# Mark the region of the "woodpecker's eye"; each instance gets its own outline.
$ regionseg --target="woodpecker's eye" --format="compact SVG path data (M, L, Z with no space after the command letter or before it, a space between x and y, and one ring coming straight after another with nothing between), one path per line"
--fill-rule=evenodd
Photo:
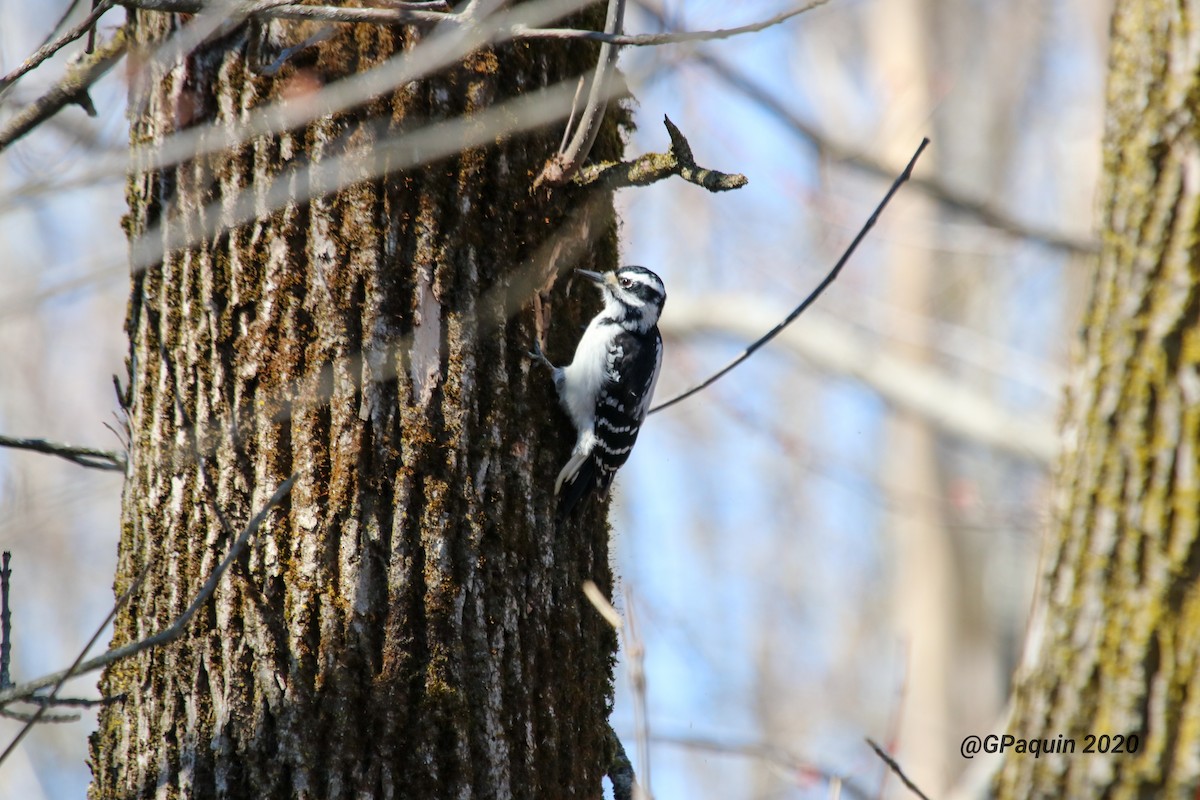
M632 287L633 283L632 279L625 277L619 278L619 282L622 287L627 289Z

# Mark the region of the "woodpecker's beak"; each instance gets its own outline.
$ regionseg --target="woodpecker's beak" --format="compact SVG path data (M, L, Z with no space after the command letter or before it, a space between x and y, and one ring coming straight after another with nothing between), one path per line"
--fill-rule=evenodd
M605 283L605 275L597 272L583 269L575 269L576 273L588 279L594 283L599 284Z

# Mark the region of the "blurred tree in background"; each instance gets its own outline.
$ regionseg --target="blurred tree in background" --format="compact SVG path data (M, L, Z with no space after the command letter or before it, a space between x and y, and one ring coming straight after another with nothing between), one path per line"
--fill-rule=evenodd
M956 755L961 736L1005 729L1008 684L1020 652L1044 521L1061 376L1094 265L1091 214L1099 151L1108 9L1090 0L1004 0L992 3L834 1L787 24L727 41L623 50L620 65L637 103L631 152L664 151L663 113L681 126L699 159L747 174L749 186L719 199L676 180L617 196L622 262L646 264L664 276L670 295L662 327L668 343L660 399L694 383L780 319L826 272L923 135L934 139L916 174L831 291L775 343L709 391L650 419L614 491L613 569L639 611L656 797L830 796L830 780L846 780L846 794L908 796L862 740L880 740L930 796L975 795L989 785L997 761ZM276 529L309 531L295 504L318 505L314 540L349 547L377 540L368 525L334 534L343 498L376 496L359 461L334 467L341 454L387 470L404 459L382 437L331 438L336 431L402 430L401 385L414 380L410 361L343 361L338 356L417 327L421 285L376 266L399 244L373 235L393 211L455 267L425 276L444 314L438 364L459 333L488 353L476 383L413 413L443 433L462 418L480 450L503 457L480 413L500 409L500 390L549 414L550 390L518 360L534 329L527 315L487 333L450 327L519 261L524 265L580 206L523 194L518 208L461 195L487 185L514 204L507 178L540 165L517 142L552 151L561 125L412 169L413 185L365 179L323 201L282 207L223 242L151 261L141 287L178 293L220 285L246 268L215 255L249 248L306 271L296 285L246 281L213 310L178 306L162 363L132 365L160 380L154 405L171 450L212 452L205 479L192 467L159 500L187 499L208 552L222 552L228 537L203 489L210 487L237 528L291 470L299 443L327 466L272 518ZM91 90L98 121L71 106L0 156L0 431L115 447L103 425L114 408L109 375L124 372L128 258L120 223L126 189L188 208L157 233L220 222L246 175L286 175L296 159L369 152L394 131L511 95L579 71L574 54L596 50L533 41L514 44L501 65L473 59L409 97L390 94L284 137L258 137L234 158L206 156L153 172L164 179L140 188L94 165L126 156L128 124L154 110L125 106L126 72L114 70ZM0 546L15 551L16 679L66 665L110 606L118 541L134 541L115 478L36 455L0 450ZM347 622L362 611L324 602L349 586L379 587L380 549L356 564L331 549L270 551L267 531L223 586L224 604L253 602L251 586L294 611L303 664L264 659L260 697L298 692L319 673L337 679L322 642L371 640ZM237 117L240 108L215 103L225 85L247 104L267 85L304 101L324 74L347 75L403 45L404 35L361 25L288 58L289 81L242 75L223 41L202 50L213 83L165 80L138 93L182 113L171 125ZM39 726L0 771L0 794L34 798L81 796L90 711L79 726ZM627 32L721 28L761 20L796 3L647 2L630 4ZM63 5L0 5L0 59L10 69L46 34ZM292 384L269 370L240 374L219 354L239 329L199 323L252 313L288 325L260 332L258 362L309 377ZM603 573L600 539L540 542L566 560L553 613L585 619L575 566ZM562 429L509 416L500 426L530 424L528 463L500 478L506 506L523 471L553 478ZM451 489L438 500L459 511L471 505L474 474L430 444L423 463ZM551 357L567 354L592 298L563 295L554 293ZM618 662L613 728L628 745L637 737L625 653ZM12 88L0 114L36 98L65 67L59 57ZM252 381L290 391L286 416L247 403ZM355 404L353 391L376 372L392 382L378 404ZM498 558L547 552L480 535L477 544ZM219 643L175 644L170 657L198 665ZM217 405L233 408L251 449L239 454ZM159 594L147 608L161 622L181 600ZM257 631L249 640L274 653L286 631ZM603 213L594 264L613 258ZM506 230L471 243L448 231L487 230ZM445 567L460 581L464 552L449 551ZM601 650L612 640L597 619L587 621ZM126 224L160 223L152 203ZM101 22L99 42L112 38L120 11ZM362 601L382 613L388 598L366 592ZM323 730L347 723L331 705ZM143 530L172 531L168 513ZM475 734L448 732L447 751ZM215 393L196 390L209 376L222 380ZM335 565L309 574L286 565ZM207 566L184 563L191 583ZM473 243L477 274L463 274ZM90 677L66 688L89 695Z
M1200 56L1192 32L1200 21L1200 5L1118 1L1113 20L1101 197L1104 243L1083 322L1083 340L1068 394L1061 462L1040 592L1022 669L1018 673L1011 735L1056 742L1060 736L1076 739L1078 751L1034 757L1009 755L999 782L1000 796L1011 798L1128 796L1193 797L1200 786L1200 473L1200 264L1194 251L1200 217L1200 129L1194 99L1200 86Z

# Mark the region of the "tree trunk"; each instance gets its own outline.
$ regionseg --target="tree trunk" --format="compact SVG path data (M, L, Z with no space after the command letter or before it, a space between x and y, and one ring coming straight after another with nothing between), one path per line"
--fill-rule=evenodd
M1195 248L1200 229L1200 137L1196 100L1200 93L1199 3L1119 0L1114 15L1102 199L1104 243L1066 414L1055 518L1024 668L1018 676L1011 736L1047 740L1036 747L1066 750L1072 738L1075 751L1035 755L1008 751L997 787L1001 797L1195 797L1200 783L1200 291L1200 267Z
M585 579L611 591L607 527L602 509L555 529L551 486L574 441L547 376L524 357L534 337L529 312L512 315L519 273L587 201L596 235L571 266L611 270L617 257L611 197L596 204L574 189L531 195L531 182L557 144L557 131L501 138L494 145L275 209L264 207L265 185L301 165L371 150L383 137L479 109L594 67L596 45L536 43L486 49L430 80L402 87L364 107L174 167L130 176L126 227L135 252L150 235L165 242L190 241L134 272L128 314L130 463L124 495L116 590L121 593L145 569L145 580L115 621L114 645L159 631L184 610L243 525L291 473L299 476L287 502L275 510L181 640L114 665L102 678L103 693L124 698L103 711L91 743L92 798L335 798L598 797L609 754L608 725L616 636L580 593ZM178 15L133 11L129 35L151 71L131 88L132 143L156 143L180 129L211 122L234 123L254 107L365 71L421 38L415 29L366 25L336 27L332 39L295 55L273 79L247 69L245 25L164 69L148 56L184 23ZM549 353L564 358L594 297L579 292L555 307ZM247 193L261 202L257 220L230 225L227 209ZM620 137L610 121L595 150L604 157L619 157ZM312 32L299 24L274 22L270 30L291 45ZM594 10L569 24L592 28L599 23Z

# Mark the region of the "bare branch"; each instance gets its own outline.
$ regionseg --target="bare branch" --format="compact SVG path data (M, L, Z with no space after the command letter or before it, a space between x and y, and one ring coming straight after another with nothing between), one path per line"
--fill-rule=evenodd
M679 43L719 40L762 30L781 23L796 16L826 4L830 0L812 0L802 6L779 14L767 20L734 28L705 31L646 34L633 35L572 29L534 28L518 25L513 28L513 39L554 39L585 40L624 46L655 46Z
M870 738L866 738L865 741L874 751L900 779L909 790L923 800L930 800L908 777L897 762L885 752L886 751Z
M444 3L388 3L386 7L353 8L329 5L308 5L284 0L279 3L254 9L246 14L261 19L313 20L350 23L364 23L390 25L423 22L438 22L454 18ZM118 0L119 4L129 8L138 8L143 10L174 13L201 13L213 6L212 0Z
M562 185L573 178L589 155L598 133L609 100L608 83L616 62L620 46L607 42L601 45L597 65L588 94L587 101L570 142L548 161L534 183L534 189L546 184L552 186ZM625 0L609 0L604 33L615 35L621 32L624 15Z
M75 665L67 670L61 671L0 691L0 706L32 696L37 690L63 682L68 678L92 672L149 649L170 643L181 636L198 610L210 600L222 577L272 510L281 503L290 492L297 476L293 474L279 486L263 507L249 522L231 546L226 556L211 573L187 609L166 628L151 636L114 648L99 656Z
M79 665L119 611L140 585L146 573L144 570L132 583L116 602L104 620L98 627L67 670L61 673L59 678L53 683L53 687L47 696L38 698L42 703L35 713L26 720L23 727L0 755L0 766L6 760L32 728L47 715L47 710L54 705L58 693L67 679L78 674ZM0 702L0 707L7 704ZM20 699L31 699L29 696Z
M475 21L467 12L455 13L446 2L392 2L388 0L376 0L380 5L363 7L308 4L281 0L274 4L252 10L246 15L262 19L310 20L354 24L379 24L384 25L450 22L458 24L469 24ZM719 40L759 31L777 25L803 13L826 4L829 0L811 0L805 4L762 21L728 29L629 35L613 30L606 24L604 32L565 28L542 28L523 23L513 24L508 30L507 38L527 40L536 39L583 40L618 46L656 46L670 44ZM115 4L144 10L175 13L201 13L213 5L212 0L115 0Z
M57 456L82 466L96 469L123 472L126 466L126 457L123 453L92 448L76 446L53 442L43 439L33 439L12 437L0 435L0 447L22 449Z
M0 97L21 77L36 68L68 44L92 30L101 16L114 6L113 0L102 0L85 18L81 23L56 40L46 43L9 74L0 79Z
M406 2L405 0L376 0L376 2L386 7L410 10L423 10L437 12L450 12L452 8L451 4L445 0L415 0Z
M10 562L11 558L11 552L5 550L0 557L0 691L12 685L10 676L11 656L11 616L9 602L9 597L11 574Z
M35 695L18 701L32 705L47 705L57 707L74 707L89 708L107 705L122 699L122 695L110 697L88 698L50 697L42 695ZM47 721L44 717L42 721Z
M693 59L724 82L758 104L805 141L813 145L824 155L878 177L889 178L893 170L879 160L831 139L815 127L802 120L765 86L726 61L707 53L697 53ZM1014 237L1027 239L1067 253L1091 256L1099 253L1099 242L1093 238L1083 238L1017 219L1005 211L953 188L936 178L914 177L911 184L949 209L972 216L980 222Z
M66 698L53 696L34 695L14 702L19 702L39 707L40 709L51 708L74 707L91 708L110 704L121 700L123 696L92 698ZM78 721L81 717L79 713L55 714L44 711L32 713L17 711L4 707L0 707L0 717L28 724L69 723Z
M11 614L9 601L12 570L10 566L11 552L5 551L0 558L0 689L5 689L12 685L10 677L11 657ZM50 723L74 722L79 719L79 714L70 714L62 715L45 713L44 707L80 706L87 707L103 704L105 699L95 700L34 696L21 701L34 705L42 706L40 717L34 713L19 712L0 707L0 716L29 724L37 722Z
M15 114L0 130L0 151L55 114L68 104L79 104L93 117L95 112L87 92L89 87L112 67L125 54L127 43L124 30L121 30L108 42L89 55L84 55L78 64L68 70L66 75L48 92Z
M648 413L652 414L669 407L705 389L750 357L755 352L774 338L810 306L833 282L867 234L873 227L884 209L901 185L909 179L916 162L931 140L925 137L901 174L895 180L884 197L832 269L815 289L775 327L748 347L738 356L714 374L696 386L651 409Z
M631 161L596 164L583 167L575 181L583 186L597 184L609 189L648 185L675 175L715 193L739 188L747 184L747 178L741 174L731 174L703 168L696 165L690 146L686 139L669 118L664 116L664 121L673 145L666 154L649 153Z
M128 156L128 144L111 137L104 136L88 116L80 117L73 114L55 114L39 125L43 124L63 138L67 143L85 148L89 151L89 155ZM14 108L28 104L36 97L31 93L27 94L17 87L5 97L5 103ZM24 197L24 186L16 186L6 194L13 197Z
M59 34L63 29L82 1L83 0L70 0L56 23L47 34L39 47L43 47L52 42ZM100 4L92 0L93 9Z
M81 715L76 713L62 714L52 714L41 710L31 713L21 712L0 708L0 717L9 719L29 725L38 724L72 723L81 720ZM54 706L58 704L58 698L53 701ZM49 698L39 698L45 701Z

